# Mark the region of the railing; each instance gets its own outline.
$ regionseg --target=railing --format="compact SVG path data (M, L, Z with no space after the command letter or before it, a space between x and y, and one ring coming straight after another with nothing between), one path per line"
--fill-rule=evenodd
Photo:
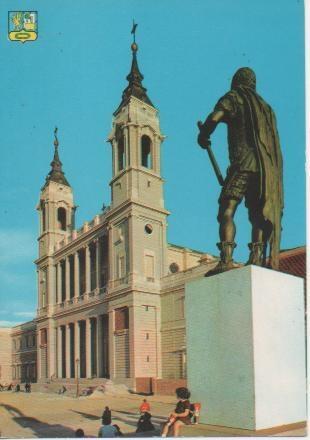
M119 278L113 281L115 282L113 283L114 287L117 287L124 284L128 283L128 277L127 276Z
M100 288L96 288L90 292L85 292L84 294L71 298L56 305L56 306L59 312L60 311L68 307L81 304L82 303L86 303L89 301L93 301L97 299L100 296L105 294L107 290L106 286ZM39 312L43 309L39 309L38 314L42 314Z
M45 306L46 307L38 308L37 311L38 316L39 316L43 315L47 313L47 307Z

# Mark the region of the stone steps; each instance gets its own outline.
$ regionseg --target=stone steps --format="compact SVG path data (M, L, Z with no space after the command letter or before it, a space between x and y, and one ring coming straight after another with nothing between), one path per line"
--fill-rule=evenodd
M75 379L58 379L53 381L42 383L44 382L35 383L31 384L31 389L33 392L50 393L54 393L58 394L61 389L62 391L63 385L66 389L65 395L76 395L77 388L77 384ZM79 379L79 395L86 395L87 390L103 389L109 380L104 378L98 378L94 379Z
M116 395L125 395L130 393L129 388L125 385L120 383L116 383L106 378L100 378L88 379L82 378L84 379L79 379L79 395L84 396L95 393L98 397L102 393L106 393ZM75 379L56 379L51 381L35 383L31 385L31 389L33 392L50 393L62 394L61 391L65 386L66 390L64 395L71 396L76 396L77 390L77 384Z

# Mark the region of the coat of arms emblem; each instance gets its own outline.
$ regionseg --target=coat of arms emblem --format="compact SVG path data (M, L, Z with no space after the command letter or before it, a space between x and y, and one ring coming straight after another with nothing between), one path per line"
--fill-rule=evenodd
M38 33L38 13L35 11L10 11L8 15L8 36L11 41L19 41L23 43L27 41L33 41L37 39Z

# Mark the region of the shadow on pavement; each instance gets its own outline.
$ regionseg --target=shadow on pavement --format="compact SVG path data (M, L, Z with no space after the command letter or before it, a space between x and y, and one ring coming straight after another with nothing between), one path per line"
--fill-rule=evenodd
M91 414L78 411L74 410L72 410L70 411L78 414L82 416L87 419L92 420L100 420L101 418L102 417Z
M160 436L160 432L159 430L155 430L153 431L143 432L139 433L133 432L124 434L123 437L138 437L142 438L149 437L158 437Z
M140 416L141 415L136 412L131 412L127 411L115 410L115 412L122 414L128 415L131 416L136 416L137 418L137 420ZM164 416L160 416L152 415L152 420L156 419L160 421L166 421L167 419L168 418Z
M0 406L7 410L12 416L12 420L21 426L21 427L31 429L36 436L41 438L52 437L58 437L62 438L69 437L75 437L75 431L72 429L62 425L58 424L51 424L43 422L33 417L29 417L25 416L22 412L15 407L11 405L5 404L0 404Z
M126 424L130 426L137 427L137 420L135 420L131 421L126 418L120 416L114 415L112 417L112 424L116 421L120 421L125 423Z

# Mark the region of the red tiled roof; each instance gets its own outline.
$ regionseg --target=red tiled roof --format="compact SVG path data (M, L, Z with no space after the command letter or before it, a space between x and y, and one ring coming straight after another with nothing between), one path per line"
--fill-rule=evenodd
M286 250L281 251L280 256L280 266L279 271L300 277L306 279L306 247L302 246L297 248Z

